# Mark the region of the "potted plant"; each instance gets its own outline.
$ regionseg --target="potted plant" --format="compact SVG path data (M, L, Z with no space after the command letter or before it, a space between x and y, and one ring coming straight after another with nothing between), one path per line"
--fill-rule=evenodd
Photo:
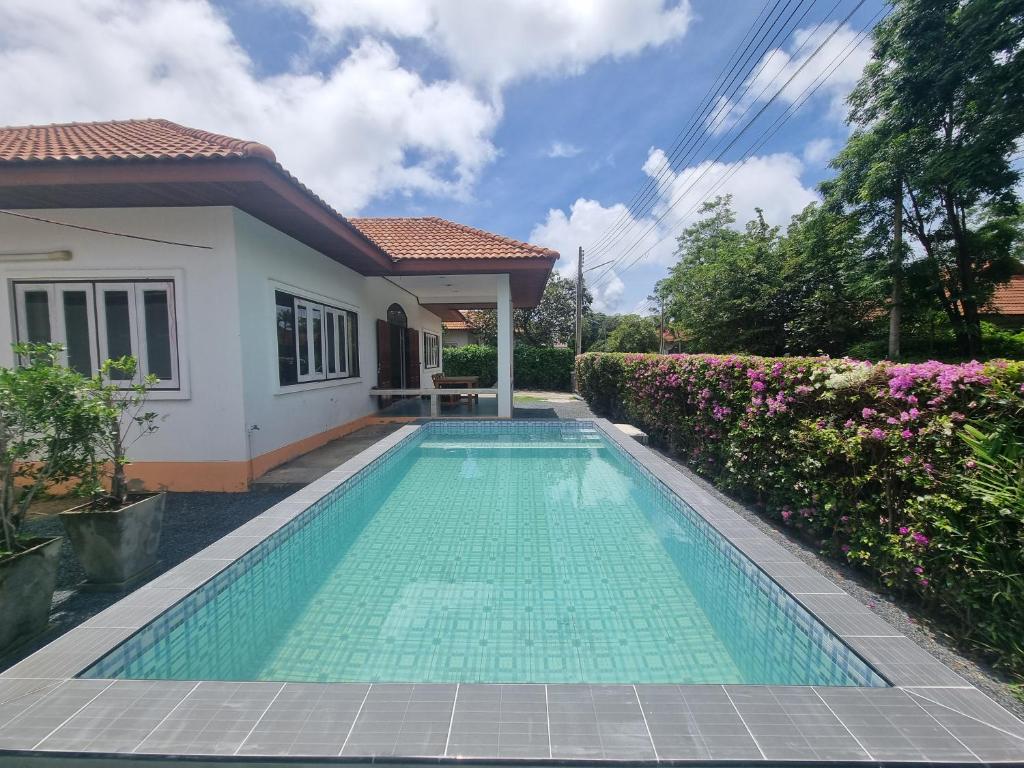
M0 574L0 652L27 640L46 628L57 575L61 538L26 537L20 532L30 504L49 487L81 477L91 461L91 446L100 423L99 412L86 395L87 380L76 372L57 364L60 345L15 345L15 352L24 364L13 368L0 368Z
M138 580L157 564L162 519L165 501L165 493L130 493L125 467L129 464L127 451L135 441L158 430L156 413L144 410L149 393L158 380L155 376L137 378L138 366L135 358L128 356L107 361L89 383L91 397L107 422L94 444L94 461L80 488L91 497L88 503L62 513L61 520L87 576L88 584L101 589L121 589Z

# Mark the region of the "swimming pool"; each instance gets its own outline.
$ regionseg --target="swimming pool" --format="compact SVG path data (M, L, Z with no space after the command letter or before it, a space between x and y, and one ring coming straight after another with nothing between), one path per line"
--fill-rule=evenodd
M507 683L710 683L881 687L887 684L878 674L688 506L589 422L430 422L356 474L87 669L82 677L116 679L318 682Z

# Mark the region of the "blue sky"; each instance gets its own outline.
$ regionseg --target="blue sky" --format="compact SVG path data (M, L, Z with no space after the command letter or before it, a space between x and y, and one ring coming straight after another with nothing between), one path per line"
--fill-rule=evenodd
M189 125L265 141L282 163L344 213L387 216L436 215L559 249L563 255L560 271L572 272L577 245L588 245L619 217L661 156L691 119L702 98L765 6L759 1L633 0L551 3L544 0L209 0L94 0L47 4L11 0L0 9L0 49L0 68L14 84L0 100L9 124L161 116ZM824 39L854 7L857 0L783 0L792 28L755 61L762 72L748 93L774 93L814 47L823 45L777 102L721 162L733 163L747 145L810 81L848 51L851 56L768 144L741 168L725 165L686 171L713 158L712 145L729 140L744 122L713 135L707 147L676 168L650 211L640 211L616 246L596 253L596 262L618 257L650 227L653 231L594 286L600 309L635 311L671 261L672 235L693 218L682 214L713 193L733 192L742 221L760 204L774 223L783 224L813 198L828 159L846 136L841 104L868 55L868 43L854 37L882 5L869 0L828 40ZM621 266L659 240L648 256L627 271ZM764 102L753 99L750 114Z

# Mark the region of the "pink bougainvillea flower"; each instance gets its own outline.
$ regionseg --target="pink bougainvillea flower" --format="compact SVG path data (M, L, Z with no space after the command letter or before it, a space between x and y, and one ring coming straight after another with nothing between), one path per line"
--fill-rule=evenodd
M917 566L913 568L913 572L918 575L923 574L924 570L922 566Z
M871 435L874 439L879 440L884 439L885 435L884 431L881 429L876 427L871 431Z
M877 411L871 408L866 407L862 409L861 415L862 413L862 418L866 419L870 418L875 415L876 415Z
M968 459L965 463L965 467L970 470L976 469L977 463L972 459Z
M911 464L913 460L911 456L904 456L901 462L905 465L909 465Z
M899 534L902 535L906 535L911 532L909 528L905 526L901 526L899 529Z
M840 548L841 551L845 554L850 552L850 546L846 544L843 544Z
M918 532L914 532L911 536L915 543L921 546L927 546L930 541L928 537Z

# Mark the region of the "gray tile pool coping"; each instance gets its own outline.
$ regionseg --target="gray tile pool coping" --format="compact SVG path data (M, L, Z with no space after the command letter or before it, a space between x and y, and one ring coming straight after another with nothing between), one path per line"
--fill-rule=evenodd
M787 552L651 450L635 442L604 419L585 419L680 498L892 684L885 688L725 685L451 684L241 682L83 679L75 676L348 479L422 428L408 424L0 675L0 761L15 764L26 756L165 757L191 756L246 761L275 759L350 762L575 763L845 763L1024 764L1024 724L840 589Z

